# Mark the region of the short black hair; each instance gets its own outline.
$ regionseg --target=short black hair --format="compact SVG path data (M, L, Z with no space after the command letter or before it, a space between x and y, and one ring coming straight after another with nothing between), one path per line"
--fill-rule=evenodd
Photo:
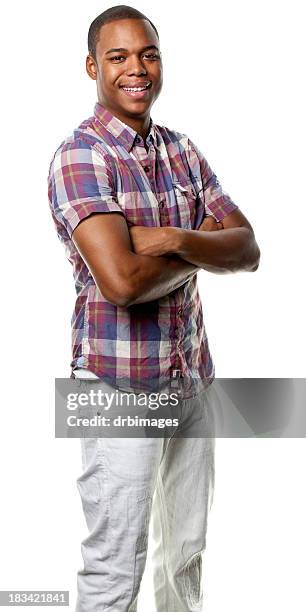
M96 46L98 39L100 30L102 26L113 21L124 19L142 19L148 21L151 25L159 38L158 32L156 28L149 18L133 7L125 5L117 5L106 10L96 17L89 27L88 36L88 52L96 60Z

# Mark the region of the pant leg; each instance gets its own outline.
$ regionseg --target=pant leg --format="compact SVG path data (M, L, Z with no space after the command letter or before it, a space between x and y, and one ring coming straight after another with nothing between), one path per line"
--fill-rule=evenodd
M153 553L154 591L157 612L197 612L202 610L203 597L202 590L202 559L206 544L207 520L213 497L214 481L214 452L215 442L214 437L183 437L188 435L188 430L184 430L182 437L169 439L167 451L163 457L158 476L153 508L153 535L155 543L155 549ZM195 408L198 414L199 404L202 409L211 436L213 428L212 396L215 392L211 387L208 392L202 393L195 399L183 403L182 419L186 415L186 421Z
M78 573L78 589L77 612L137 612L137 597L146 562L149 524L153 497L159 465L164 451L164 440L160 438L105 438L81 438L83 471L77 482L81 497L89 534L82 543L82 552L84 567ZM82 372L75 370L76 377L82 377Z

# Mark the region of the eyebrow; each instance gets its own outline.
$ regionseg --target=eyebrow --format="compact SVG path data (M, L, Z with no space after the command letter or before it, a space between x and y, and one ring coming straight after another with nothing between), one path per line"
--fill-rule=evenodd
M112 48L105 52L105 55L115 52L128 52L128 50L124 48ZM159 50L157 46L155 45L149 45L144 47L140 50L141 52L146 50L153 49L157 50L159 53Z

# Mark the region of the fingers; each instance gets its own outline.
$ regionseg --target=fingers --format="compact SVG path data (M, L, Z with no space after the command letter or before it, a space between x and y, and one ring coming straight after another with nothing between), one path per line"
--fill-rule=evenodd
M223 225L221 221L220 222L216 221L214 217L210 215L206 216L199 228L199 230L210 231L216 231L222 229L223 229Z

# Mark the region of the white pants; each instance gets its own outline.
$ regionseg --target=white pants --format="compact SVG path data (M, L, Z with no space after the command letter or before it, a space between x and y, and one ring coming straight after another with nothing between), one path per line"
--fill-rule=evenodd
M202 556L206 542L207 516L213 499L214 479L214 451L215 441L213 437L203 438L111 438L81 438L83 471L77 482L90 535L82 543L83 569L78 572L78 589L77 612L137 612L137 597L146 562L149 525L152 509L153 533L155 548L153 555L155 605L157 612L193 612L202 610ZM208 407L215 392L213 383L206 391L185 402L201 402L204 410ZM74 370L76 378L98 378L92 373L85 370Z

